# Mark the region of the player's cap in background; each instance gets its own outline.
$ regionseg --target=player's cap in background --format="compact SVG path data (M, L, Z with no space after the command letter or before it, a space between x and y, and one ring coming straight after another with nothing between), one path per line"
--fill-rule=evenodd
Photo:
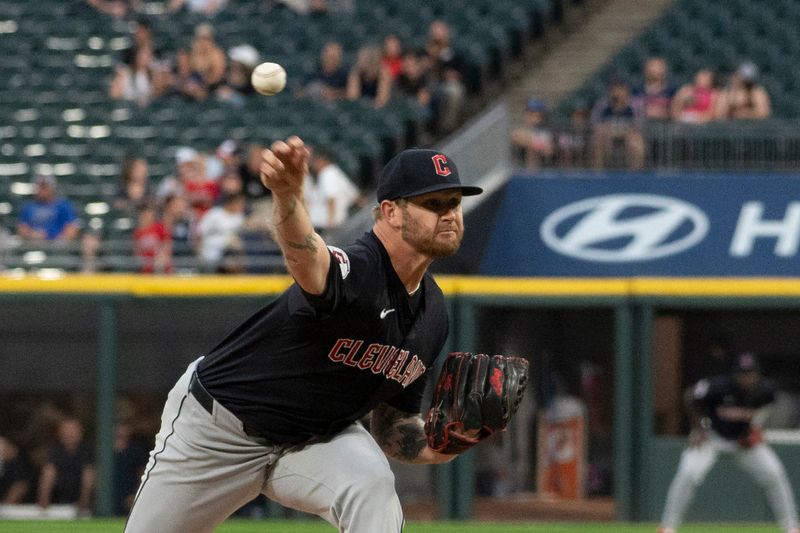
M735 373L750 372L760 372L760 365L757 357L751 352L746 352L739 354L734 358L733 371Z
M443 154L435 150L414 148L405 150L390 160L384 168L378 180L377 189L377 201L383 201L416 196L440 190L455 189L460 189L464 196L479 195L484 191L479 187L462 185L456 165Z

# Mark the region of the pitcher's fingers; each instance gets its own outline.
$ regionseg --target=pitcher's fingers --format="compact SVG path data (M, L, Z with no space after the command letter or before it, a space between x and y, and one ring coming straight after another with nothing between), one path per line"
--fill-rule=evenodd
M273 151L269 150L262 151L262 166L266 164L274 168L278 171L285 171L285 164Z
M277 140L272 144L271 149L275 155L282 159L289 155L291 151L289 145L285 142L281 140Z
M305 172L305 167L307 163L309 155L308 149L304 146L299 146L301 147L294 148L291 154L290 160L290 164L298 170L298 171Z
M300 137L296 135L292 135L287 139L286 143L293 148L299 149L305 146L304 142Z

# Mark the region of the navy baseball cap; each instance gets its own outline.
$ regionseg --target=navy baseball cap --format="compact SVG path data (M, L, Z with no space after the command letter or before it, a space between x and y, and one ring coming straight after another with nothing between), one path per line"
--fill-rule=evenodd
M479 187L462 185L457 168L453 162L440 152L434 150L413 148L405 150L391 159L384 168L378 180L376 195L378 201L391 200L416 196L440 190L459 189L464 196L478 195L482 193L483 189Z

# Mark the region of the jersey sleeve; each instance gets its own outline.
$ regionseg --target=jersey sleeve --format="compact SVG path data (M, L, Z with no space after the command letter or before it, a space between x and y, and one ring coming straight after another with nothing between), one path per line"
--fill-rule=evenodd
M314 309L318 315L330 314L343 307L354 300L361 292L370 290L362 285L367 278L371 268L368 259L361 254L349 252L333 246L327 246L331 259L325 289L321 295L315 295L307 292L300 288L303 298L303 302L295 302L294 307L300 306L304 303Z

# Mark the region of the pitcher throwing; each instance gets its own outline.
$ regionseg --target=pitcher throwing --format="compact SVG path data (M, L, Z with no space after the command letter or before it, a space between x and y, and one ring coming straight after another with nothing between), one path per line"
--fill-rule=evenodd
M285 506L315 514L347 533L400 533L404 519L386 456L410 463L445 463L484 435L458 423L439 424L441 412L428 427L444 436L430 448L420 405L428 371L443 347L449 327L443 294L427 269L434 259L455 253L464 235L461 196L480 194L481 188L462 185L455 165L443 154L430 150L406 150L389 162L378 181L374 228L345 250L326 245L313 229L301 195L309 152L300 138L293 137L263 152L261 180L272 191L274 232L295 283L277 299L254 314L205 356L192 363L170 393L162 415L162 424L125 529L126 533L207 533L244 504L261 494ZM500 366L490 376L504 394ZM371 412L371 434L358 421Z

